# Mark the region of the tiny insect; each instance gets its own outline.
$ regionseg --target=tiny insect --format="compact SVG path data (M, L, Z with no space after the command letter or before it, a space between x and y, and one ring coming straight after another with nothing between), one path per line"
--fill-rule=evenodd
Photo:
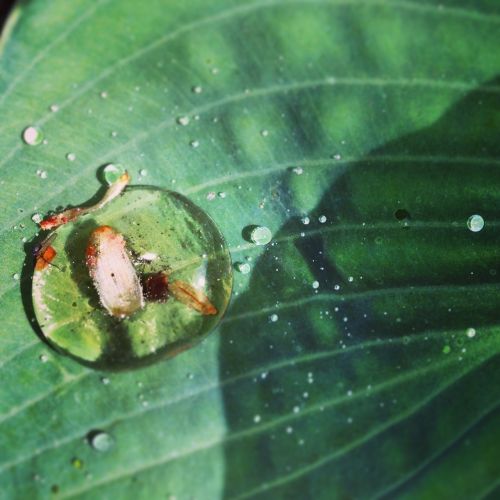
M51 265L59 269L56 265L52 263L53 259L56 257L57 253L52 246L53 242L57 236L58 233L52 232L38 245L34 248L33 253L34 258L35 257L35 271L41 271L49 265Z
M204 294L187 283L179 280L170 282L168 273L161 272L144 276L141 282L134 266L123 235L109 226L100 226L91 233L86 251L86 262L90 276L97 291L102 305L112 317L124 318L143 308L146 301L165 302L170 295L182 303L204 315L217 315L217 309Z
M44 230L50 230L73 221L83 215L93 212L102 208L115 198L121 194L130 181L130 175L125 171L118 179L117 181L111 184L100 201L92 206L84 207L76 207L67 209L59 213L48 216L39 223L40 228Z

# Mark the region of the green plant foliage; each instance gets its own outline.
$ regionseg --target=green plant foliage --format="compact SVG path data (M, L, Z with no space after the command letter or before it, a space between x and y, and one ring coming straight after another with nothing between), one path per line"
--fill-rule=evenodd
M299 498L479 498L498 495L500 473L498 280L500 245L498 202L500 198L498 40L500 14L497 1L315 0L148 0L34 0L18 3L5 28L0 49L0 186L0 247L2 254L0 294L0 496L7 498ZM38 338L32 326L29 243L37 230L30 216L91 198L99 187L96 170L108 161L125 165L137 183L178 190L204 209L221 228L235 262L250 262L251 273L235 273L232 304L218 330L198 346L166 362L133 372L99 373L54 352ZM245 229L254 224L271 228L274 241L262 247L245 241ZM87 443L87 434L101 430L112 436L114 446L100 452ZM21 140L27 126L37 126L48 143L30 147ZM475 213L485 218L480 232L469 231L466 220Z

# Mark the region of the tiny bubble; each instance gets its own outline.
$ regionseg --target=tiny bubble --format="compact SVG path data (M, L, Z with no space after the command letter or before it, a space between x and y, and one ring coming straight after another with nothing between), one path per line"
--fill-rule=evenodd
M202 93L203 90L201 86L197 85L198 86L193 86L192 88L192 92L196 94L198 94Z
M318 219L319 221L319 222L323 224L324 223L327 221L327 217L325 215L321 215L321 217L320 215Z
M200 142L197 140L194 140L190 141L190 146L193 148L198 148L200 146Z
M272 314L269 318L270 321L273 322L277 322L279 317L278 316L277 314Z
M54 113L59 111L59 106L56 104L52 104L49 109L50 109L51 112L55 112Z
M190 120L188 116L182 116L177 118L177 122L179 125L186 126L189 124Z
M76 155L73 153L67 153L66 155L66 159L69 161L74 161L76 159Z

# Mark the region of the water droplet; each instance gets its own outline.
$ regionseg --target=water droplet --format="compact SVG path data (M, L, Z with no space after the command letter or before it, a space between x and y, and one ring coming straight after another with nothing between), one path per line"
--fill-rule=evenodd
M49 359L47 355L46 354L42 354L39 356L39 360L43 363L46 363L48 360Z
M473 328L468 328L466 331L466 333L467 337L471 338L475 337L476 333L476 330Z
M318 289L319 287L319 282L317 281L313 281L312 286L313 289Z
M50 109L51 112L55 112L54 113L59 111L59 106L56 104L52 104L49 109Z
M306 216L305 216L301 218L301 222L305 225L308 225L310 222L310 218Z
M272 239L272 233L270 229L264 226L255 226L251 231L250 238L254 244L259 245L265 245L269 243Z
M182 116L177 118L177 123L182 126L187 126L190 122L190 120L188 116Z
M226 193L224 192L219 192L218 195L218 197L223 199L226 198Z
M101 173L103 178L105 182L109 185L117 181L120 177L126 170L120 165L116 165L111 163L105 165L102 169Z
M349 276L348 279L349 282L353 282L354 281L354 277L353 276Z
M265 129L264 129L260 131L261 135L261 136L266 137L269 135L269 131Z
M269 316L269 320L272 322L277 322L279 318L277 314L273 314Z
M139 171L139 175L143 177L147 176L147 172L148 173L146 169L142 169Z
M103 384L104 385L108 385L110 383L110 379L107 377L101 377L100 379Z
M291 434L293 431L293 427L289 426L286 429L286 433L289 434Z
M247 274L250 273L251 269L251 265L245 262L237 262L235 265L236 269L241 273L243 274Z
M333 159L338 160L336 161L341 160L341 158L342 158L340 154L336 153L338 154L334 154L333 157Z
M209 192L206 197L208 201L211 201L215 199L217 195L216 194L215 192Z
M261 420L261 416L257 414L257 415L254 416L253 420L255 423L259 423Z
M197 140L194 140L190 141L190 146L193 148L198 148L200 146L200 142Z
M35 146L41 144L43 140L43 134L39 128L32 126L28 126L30 127L25 128L22 135L23 141L27 144L31 146Z
M214 75L217 75L219 73L219 69L215 67L211 69L211 73Z
M325 215L321 215L320 217L319 215L318 221L323 224L324 223L327 221L327 217Z
M34 213L31 218L33 222L37 223L36 224L40 223L43 219L43 218L42 214L38 213Z
M71 465L76 469L82 469L84 465L84 462L80 459L76 457L74 457L71 461Z
M118 133L117 131L113 131L110 133L111 137L117 137Z
M104 452L108 451L114 444L114 440L112 436L105 431L97 430L92 430L87 436L87 440L91 447L97 451Z
M203 90L201 86L197 85L198 86L193 86L192 88L192 92L196 94L198 94L202 93Z
M14 273L16 274L12 274L14 275L12 276L14 280L18 281L20 278L20 277L19 273Z
M485 222L482 216L477 214L470 216L467 222L467 226L471 232L478 232L482 230L485 224Z
M66 155L66 159L69 161L75 161L76 157L76 154L72 153L67 153Z
M50 243L56 253L53 263L63 270L56 272L50 266L42 271L35 271L33 277L33 297L35 313L42 330L50 333L51 343L76 359L100 369L124 369L138 367L161 360L195 344L214 329L224 313L230 298L233 269L227 247L219 230L205 212L185 197L167 190L135 186L93 214L95 225L89 225L85 218L57 228L58 237ZM121 284L127 297L141 297L136 308L128 308L119 322L109 311L109 303L121 306L122 294L112 297L110 303L98 295L108 276L90 277L85 255L91 235L101 234L101 238L108 238L110 234L120 243L108 251L126 256L125 263L130 263L129 280ZM166 288L168 293L153 295L146 286L147 278L160 275L164 278L155 282ZM121 332L127 346L120 350L118 345L111 349L109 343ZM158 258L150 261L144 260L134 267L135 256L156 254ZM115 255L110 253L110 273L114 272ZM103 233L94 233L96 226L109 228ZM75 281L75 271L82 281Z
M294 167L290 170L293 170L291 171L297 175L302 175L304 171L302 167Z
M48 175L46 171L44 170L39 169L36 171L36 175L42 179L46 179Z
M107 91L104 91L100 92L100 96L103 100L104 99L108 98L108 93Z

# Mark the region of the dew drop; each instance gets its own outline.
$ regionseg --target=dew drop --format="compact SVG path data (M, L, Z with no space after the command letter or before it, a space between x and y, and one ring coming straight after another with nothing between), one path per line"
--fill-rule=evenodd
M312 286L313 289L318 289L319 287L319 282L317 281L313 281Z
M43 363L46 363L48 360L49 359L47 355L46 354L42 354L39 356L39 360Z
M14 280L18 281L20 278L20 277L19 273L14 273L16 274L12 274L14 275L12 276Z
M249 274L251 270L251 265L245 262L237 262L235 265L236 268L240 273L245 274Z
M203 90L201 86L197 85L198 86L193 86L192 88L192 92L196 94L198 94L202 93Z
M193 148L198 148L200 146L200 142L197 140L194 140L190 141L190 146Z
M265 245L269 243L272 239L272 234L271 230L267 227L263 226L256 226L251 230L250 237L251 241L257 245Z
M342 158L340 154L334 154L333 157L333 159L338 160L336 161L341 160L341 158Z
M36 171L36 175L42 179L46 179L48 175L46 171L44 170L39 169Z
M254 423L259 423L261 420L261 416L257 414L258 415L255 415L253 419Z
M269 316L269 320L272 322L277 322L279 318L277 314L273 314Z
M102 169L102 176L105 182L109 185L117 181L122 174L124 173L124 169L120 165L116 165L111 163L105 165Z
M110 379L107 377L101 377L100 380L103 385L108 385L110 383Z
M480 215L477 214L470 216L467 222L467 226L471 232L478 232L482 230L485 224L483 217Z
M66 159L69 161L75 161L76 157L76 154L72 153L67 153L66 155Z
M298 175L302 175L304 171L302 167L297 167L299 166L295 167L294 167L291 169L294 174Z
M43 139L43 134L39 128L32 126L28 126L30 127L25 128L22 135L23 141L27 144L31 146L36 146L42 143Z
M224 192L219 192L218 195L218 197L223 199L226 198L226 193Z
M91 447L97 451L101 452L105 452L112 448L114 444L114 440L112 436L108 433L104 431L98 430L92 430L87 436L87 440Z
M31 218L33 222L37 223L36 224L40 223L43 219L43 216L39 213L34 213Z
M51 112L55 112L54 113L59 111L59 106L56 104L52 104L49 109L50 109Z
M466 333L467 337L471 338L475 337L476 333L476 330L473 328L468 328L466 331Z
M310 218L306 216L305 216L301 218L301 222L305 225L308 225L310 222Z
M265 129L264 129L260 131L261 135L261 136L266 137L269 135L269 131Z
M108 97L108 93L107 91L104 91L100 92L100 97L103 99L107 99Z
M217 195L216 194L215 192L209 192L206 197L208 201L211 201L215 199Z
M188 116L182 116L177 118L177 123L182 126L187 126L190 122L190 120Z
M139 171L139 175L143 177L147 176L147 172L148 173L146 169L142 169Z

